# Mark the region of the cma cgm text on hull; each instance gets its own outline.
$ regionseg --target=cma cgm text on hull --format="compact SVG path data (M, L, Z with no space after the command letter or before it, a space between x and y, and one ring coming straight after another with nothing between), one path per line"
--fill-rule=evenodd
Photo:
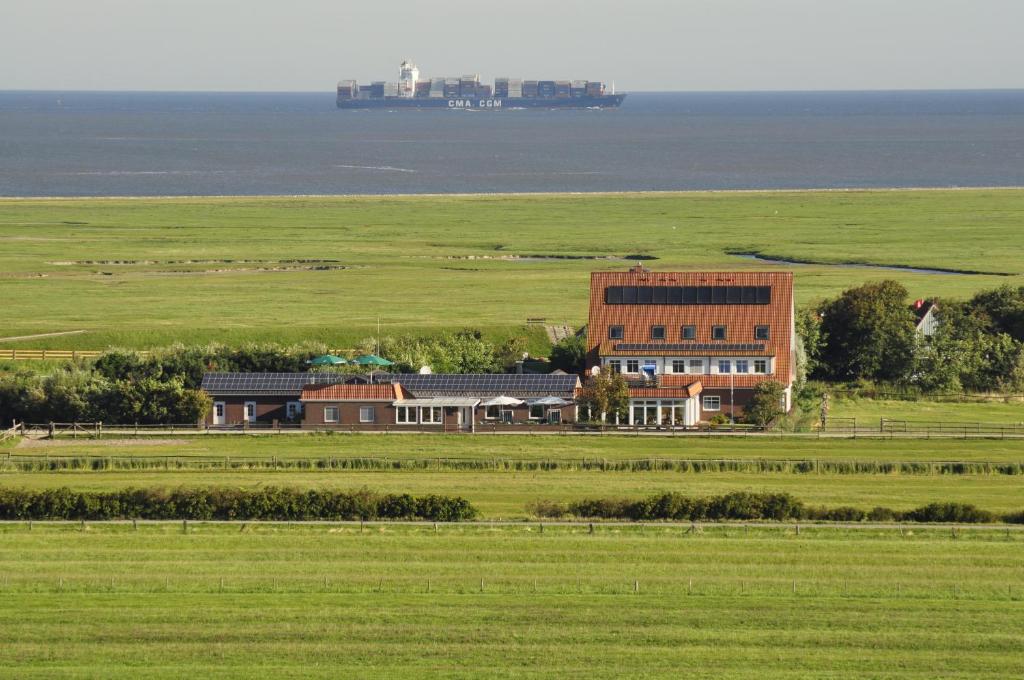
M368 85L360 85L354 80L340 81L337 92L337 107L345 109L381 109L412 108L490 110L525 108L597 108L618 107L627 95L607 91L604 82L580 80L526 80L514 78L497 78L493 85L481 83L478 75L466 75L456 78L441 78L421 79L418 67L410 61L402 61L399 82L376 81Z

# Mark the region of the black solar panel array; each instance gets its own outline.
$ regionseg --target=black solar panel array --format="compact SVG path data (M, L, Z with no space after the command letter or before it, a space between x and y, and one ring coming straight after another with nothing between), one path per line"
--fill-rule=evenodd
M375 373L372 382L381 383L397 382L417 396L501 395L573 395L578 379L576 375L462 374L397 374ZM299 394L305 385L338 384L351 380L351 375L324 373L209 373L204 375L201 387L210 394Z
M719 344L707 343L619 343L614 345L615 350L620 351L741 351L762 352L766 349L764 344L743 343L735 344L717 343Z
M343 382L348 376L342 374L322 373L206 373L203 378L201 388L212 394L299 394L305 385L316 384L335 384Z
M726 305L751 304L766 305L771 303L771 286L610 286L605 289L605 304L706 305Z
M531 395L572 395L576 387L578 378L574 375L547 374L379 374L375 376L375 382L397 382L417 396L455 396L459 395L476 396L506 395L510 396Z

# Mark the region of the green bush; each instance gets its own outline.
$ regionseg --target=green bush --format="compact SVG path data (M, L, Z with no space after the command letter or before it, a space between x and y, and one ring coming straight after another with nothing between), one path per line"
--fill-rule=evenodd
M190 489L132 488L110 492L81 492L63 488L42 490L0 489L0 520L103 520L120 519L269 520L284 521L382 519L418 519L451 522L469 520L477 516L477 510L463 498L433 495L416 498L407 494L381 494L364 489L352 491L306 490L276 487L248 490L221 488Z
M903 518L911 521L922 522L965 523L987 523L995 520L993 513L979 509L971 504L951 503L933 503L903 514Z

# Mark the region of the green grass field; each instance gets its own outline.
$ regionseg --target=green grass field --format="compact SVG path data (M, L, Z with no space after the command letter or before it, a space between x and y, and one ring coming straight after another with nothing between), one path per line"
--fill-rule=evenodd
M378 316L386 333L429 332L466 326L480 327L493 337L519 332L529 316L578 325L586 321L589 271L625 268L637 254L659 258L647 264L660 270L771 268L731 253L746 252L825 263L794 266L798 302L809 302L867 280L889 277L903 281L914 296L963 296L1004 283L1024 284L1024 243L1017 237L1024 226L1024 190L954 190L948 191L887 191L415 197L26 200L0 200L0 294L6 311L2 337L80 330L89 332L0 346L99 349L112 345L151 347L175 342L269 340L285 343L314 339L346 347L374 333ZM990 275L929 274L842 265L849 262L980 271ZM618 261L602 259L533 259L529 256L626 258Z
M1024 400L1018 397L1004 400L994 399L983 402L947 401L923 398L915 401L888 399L846 398L835 398L830 401L830 418L856 418L858 426L878 424L880 418L934 423L938 422L955 423L977 422L1008 425L1024 423Z
M0 627L0 677L523 677L678 677L682 674L721 678L904 677L1008 678L1024 672L1019 651L1024 643L1024 584L1019 567L1024 534L969 530L953 541L947 530L917 528L901 537L897 530L772 529L706 528L694 535L679 527L599 527L590 535L585 527L468 527L351 526L191 525L187 535L175 524L129 526L0 525Z
M676 437L519 435L397 434L341 434L251 435L143 436L139 438L69 439L17 443L14 439L0 444L0 451L37 456L194 456L250 458L299 458L362 457L557 460L603 459L614 460L657 458L712 459L814 459L884 461L971 461L1024 462L1024 440L967 440L947 439L923 440L831 439L775 437L683 436Z

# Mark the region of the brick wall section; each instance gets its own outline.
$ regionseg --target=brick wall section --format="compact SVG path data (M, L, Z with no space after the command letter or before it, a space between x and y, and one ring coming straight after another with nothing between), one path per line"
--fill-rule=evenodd
M635 269L622 272L593 272L591 276L590 307L588 331L588 368L599 363L599 356L612 354L611 346L617 343L659 343L650 338L650 326L661 325L666 329L665 343L717 343L712 338L712 325L728 326L728 336L724 343L753 343L766 345L764 351L721 352L720 356L774 357L774 372L766 375L734 374L732 380L733 387L749 388L767 379L775 380L787 386L792 383L794 372L793 331L793 280L791 272L663 272L639 271ZM609 286L771 286L772 295L770 304L693 304L605 304L605 289ZM703 375L678 376L679 384L699 380L705 388L730 387L730 375ZM646 354L642 351L614 352L626 356L717 356L715 350L685 351L665 350ZM771 338L766 341L754 339L755 325L769 325ZM696 339L681 340L681 328L684 324L696 326ZM609 340L608 327L621 324L624 332L622 340Z

